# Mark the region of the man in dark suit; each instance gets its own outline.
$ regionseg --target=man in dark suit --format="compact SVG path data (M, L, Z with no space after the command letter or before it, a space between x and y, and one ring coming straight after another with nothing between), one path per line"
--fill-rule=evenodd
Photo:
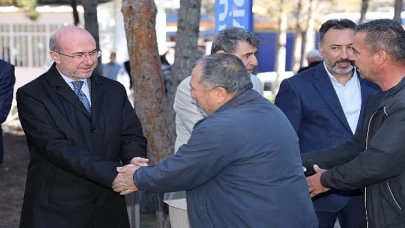
M129 222L124 198L112 190L112 184L117 176L116 167L127 163L143 165L148 161L137 156L146 156L146 140L143 135L140 122L128 99L124 88L120 83L93 73L100 55L93 38L86 30L72 26L66 26L57 30L50 39L50 55L55 62L48 71L17 91L17 102L19 115L26 137L30 153L30 157L20 227L40 228L47 227L60 227L129 228Z
M319 49L324 61L316 66L283 81L276 99L275 103L285 114L292 124L299 138L301 153L304 153L329 147L352 138L358 126L362 125L364 118L364 109L368 96L377 90L367 81L360 78L349 58L353 53L352 47L355 27L355 23L346 19L340 20L329 20L320 27L320 40ZM333 228L337 217L342 228L360 227L365 221L364 203L361 190L350 192L334 191L316 198L313 201L321 228Z
M15 82L14 66L0 59L0 124L4 123L10 111L11 106L13 97L13 90ZM3 144L2 129L0 126L0 165L2 164L3 160L4 149Z

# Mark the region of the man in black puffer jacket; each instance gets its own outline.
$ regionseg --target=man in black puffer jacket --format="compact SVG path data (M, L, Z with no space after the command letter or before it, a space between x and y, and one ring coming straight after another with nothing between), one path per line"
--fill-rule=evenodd
M367 215L367 228L382 228L387 227L394 228L405 227L405 145L404 141L405 127L405 31L399 23L389 19L380 19L359 25L356 30L353 47L353 53L352 57L363 77L378 84L384 92L373 94L368 101L366 111L366 120L362 129L358 130L352 140L327 149L306 153L301 155L305 167L310 170L309 164L318 164L314 168L315 174L307 178L312 197L329 190L331 188L346 190L365 188L365 203Z

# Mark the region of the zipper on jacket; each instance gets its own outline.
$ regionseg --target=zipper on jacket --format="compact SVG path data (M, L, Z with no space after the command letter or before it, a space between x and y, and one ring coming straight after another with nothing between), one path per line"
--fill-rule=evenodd
M366 223L367 224L366 227L368 228L369 226L367 208L367 187L365 187L364 190L364 203L365 207ZM372 120L374 116L377 112L378 111L374 112L370 118L370 119L368 123L368 125L366 137L366 151L368 148L369 134L371 123Z
M399 204L397 200L395 198L388 182L387 180L386 182L387 186L392 198L399 209L402 210L402 209Z

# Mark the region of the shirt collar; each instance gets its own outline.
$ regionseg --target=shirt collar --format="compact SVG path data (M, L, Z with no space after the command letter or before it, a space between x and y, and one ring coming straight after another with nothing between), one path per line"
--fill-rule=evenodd
M60 74L66 83L70 86L72 85L71 82L76 81L68 77L63 74L57 69ZM88 80L86 79L81 79L79 80L84 82L84 85L88 86Z

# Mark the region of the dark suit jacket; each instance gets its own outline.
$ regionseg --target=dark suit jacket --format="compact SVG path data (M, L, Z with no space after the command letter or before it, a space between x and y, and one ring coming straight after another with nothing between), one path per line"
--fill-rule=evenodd
M0 59L0 124L4 123L10 111L11 106L13 98L13 90L15 82L14 66ZM3 160L3 149L4 151L3 144L2 129L0 126L0 164L2 164Z
M340 102L326 71L323 62L314 67L283 81L281 84L279 92L276 98L275 103L285 114L290 121L298 135L300 142L300 147L301 153L304 153L329 147L352 138L353 134L346 119L342 108ZM337 191L333 190L315 199L314 204L316 210L330 212L340 211L347 203L348 197L353 193ZM364 110L367 99L376 90L372 87L370 82L360 79L362 100L361 110L357 127L361 127L364 120Z
M98 75L91 75L91 96L92 112L91 117L81 102L53 65L50 70L33 81L24 86L17 91L17 102L19 115L27 140L30 156L20 227L40 228L47 227L109 227L129 227L125 199L111 189L112 183L117 174L116 167L121 166L120 160L126 165L134 156L146 156L146 140L143 135L140 122L128 99L124 88L120 83Z

